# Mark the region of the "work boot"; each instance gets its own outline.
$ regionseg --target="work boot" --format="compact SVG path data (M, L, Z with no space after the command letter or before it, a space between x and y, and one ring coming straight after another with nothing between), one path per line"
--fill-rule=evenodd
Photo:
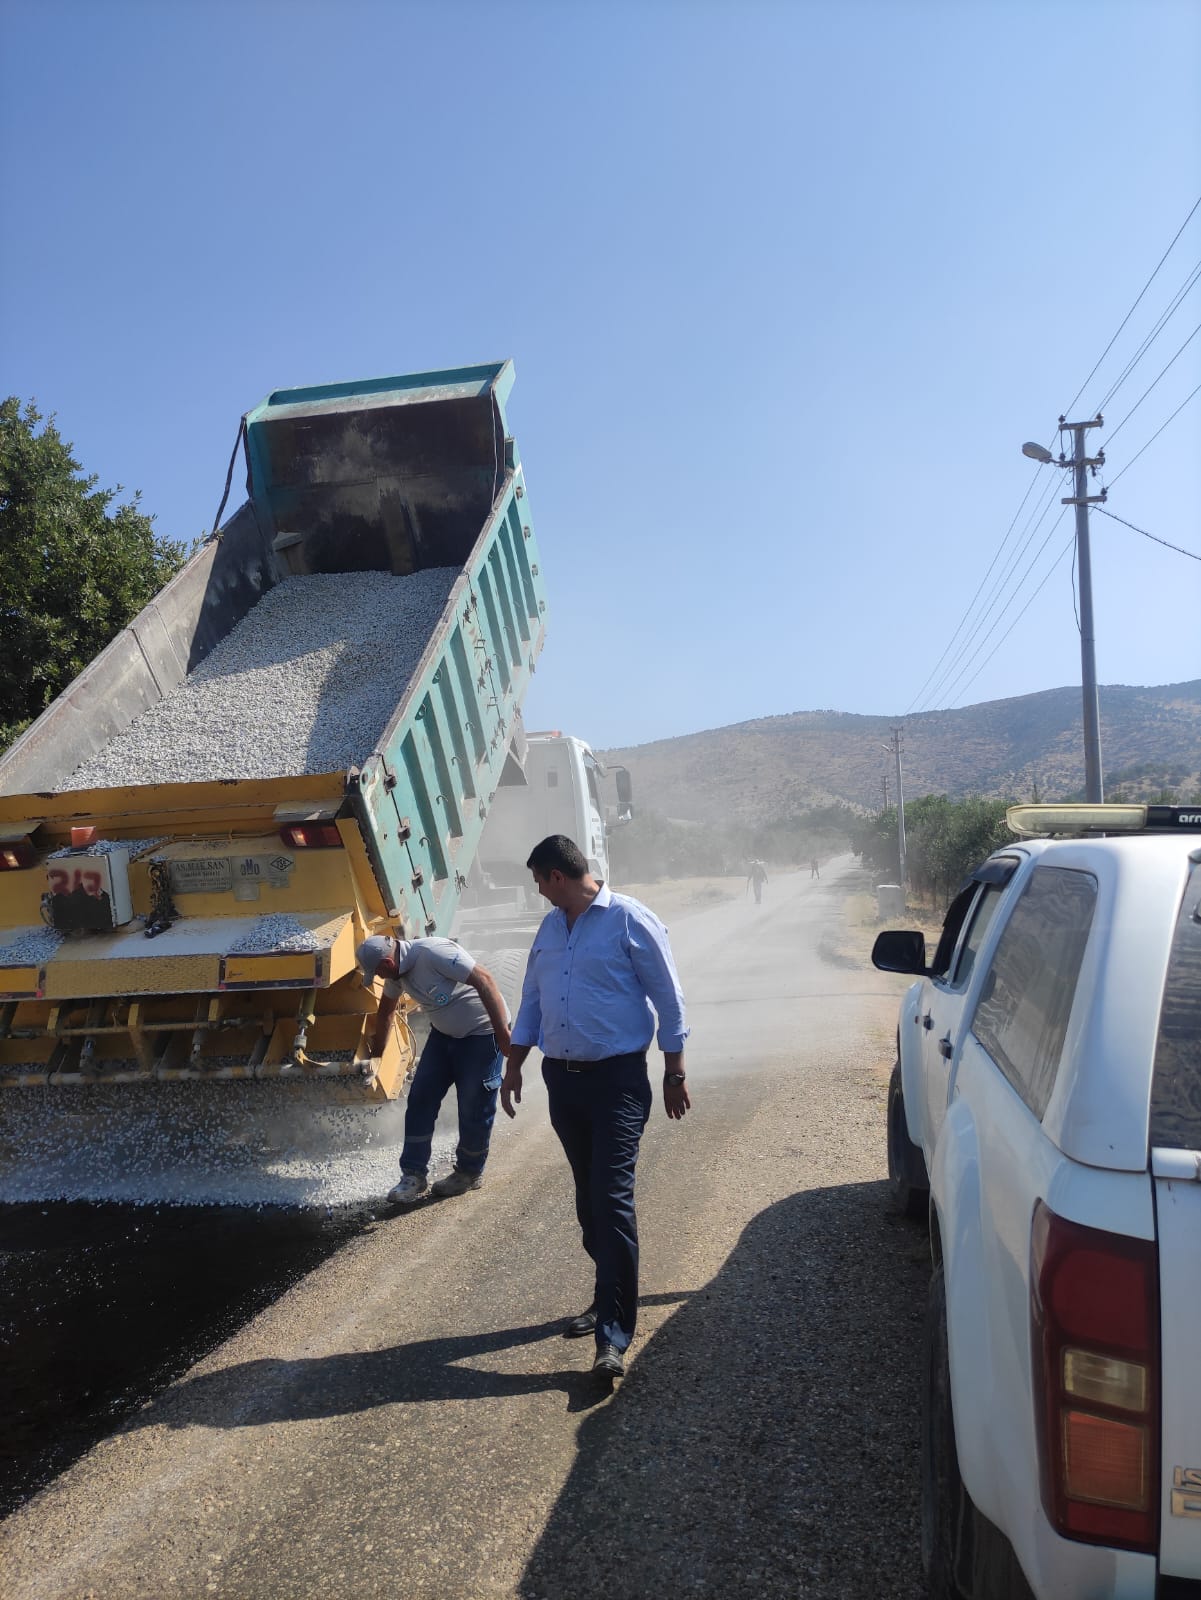
M613 1345L605 1343L598 1346L592 1369L594 1375L610 1380L624 1376L625 1369L623 1355Z
M480 1188L482 1184L482 1174L472 1174L455 1167L448 1175L434 1183L432 1187L433 1195L440 1198L456 1196Z
M387 1195L388 1203L404 1206L412 1205L425 1196L429 1191L428 1181L424 1174L403 1173L399 1182Z
M572 1318L566 1325L564 1329L564 1337L571 1338L578 1338L593 1334L596 1328L596 1309L595 1303L583 1312Z

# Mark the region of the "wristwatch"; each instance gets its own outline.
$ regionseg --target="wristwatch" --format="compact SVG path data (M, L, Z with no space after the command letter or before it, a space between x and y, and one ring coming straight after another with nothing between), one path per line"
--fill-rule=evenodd
M685 1074L677 1072L675 1073L666 1073L664 1079L664 1083L673 1087L677 1087L685 1083Z

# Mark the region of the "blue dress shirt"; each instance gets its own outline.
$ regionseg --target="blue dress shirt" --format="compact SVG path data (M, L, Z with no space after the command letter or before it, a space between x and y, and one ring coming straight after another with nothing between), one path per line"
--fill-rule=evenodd
M519 1010L512 1032L513 1045L537 1046L551 1058L588 1061L645 1050L652 1040L658 1015L658 1044L665 1053L680 1052L689 1031L685 1023L683 996L663 923L640 902L602 887L591 905L579 915L569 933L565 911L555 908L543 918L529 955Z

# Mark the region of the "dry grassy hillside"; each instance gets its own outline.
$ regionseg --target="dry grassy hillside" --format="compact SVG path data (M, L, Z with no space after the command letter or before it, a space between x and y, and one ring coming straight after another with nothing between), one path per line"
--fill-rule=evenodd
M729 819L756 823L837 801L875 810L882 804L881 778L888 772L892 796L891 759L881 746L897 719L818 711L775 716L602 754L631 768L638 803L673 817L702 821ZM1083 781L1079 689L1062 688L1007 700L911 717L905 722L904 767L907 798L933 793L1029 798L1036 787L1042 799L1064 798L1080 791ZM1168 787L1189 798L1201 790L1201 680L1152 688L1105 686L1100 695L1102 752L1108 794L1142 798Z

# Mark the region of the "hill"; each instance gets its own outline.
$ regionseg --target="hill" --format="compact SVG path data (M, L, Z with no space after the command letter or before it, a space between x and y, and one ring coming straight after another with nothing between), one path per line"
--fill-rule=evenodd
M890 800L895 801L892 759L881 746L900 719L824 711L789 713L603 753L602 760L627 764L633 777L636 803L684 821L762 823L838 801L869 811L881 808L883 777L888 776ZM910 717L904 721L903 768L907 800L929 793L1030 799L1035 789L1043 800L1078 797L1084 781L1079 688L1059 688L1025 696ZM1105 686L1100 691L1101 746L1107 798L1144 798L1167 786L1188 799L1201 791L1201 680L1157 687Z

